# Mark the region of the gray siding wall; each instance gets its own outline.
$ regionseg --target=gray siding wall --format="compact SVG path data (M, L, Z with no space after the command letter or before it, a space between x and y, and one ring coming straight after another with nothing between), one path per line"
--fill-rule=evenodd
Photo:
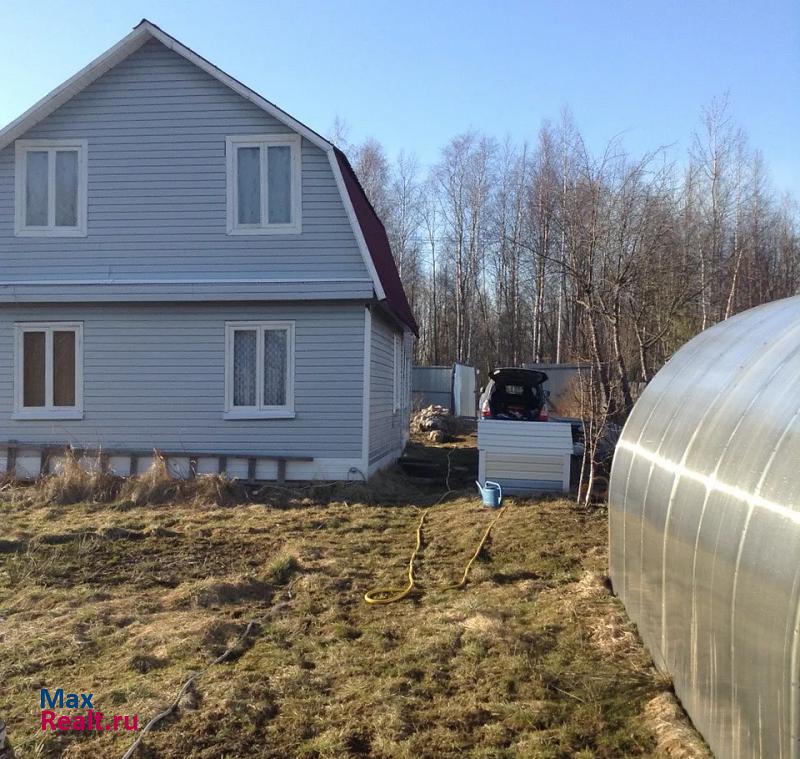
M105 305L11 306L0 308L0 438L28 443L71 443L77 446L150 449L156 447L170 451L301 455L332 458L361 457L362 444L364 304L323 304ZM224 420L224 361L225 321L249 319L295 320L295 419ZM21 421L11 419L13 407L14 321L82 321L84 345L84 419L77 421Z
M371 323L370 413L369 422L369 463L372 464L391 453L399 451L403 445L403 413L393 411L393 337L397 330L377 311L373 308Z
M370 281L338 282L308 280L289 283L242 279L200 283L174 283L164 282L146 284L114 282L83 284L74 283L69 286L62 282L37 283L22 285L0 285L0 303L43 303L131 301L135 302L150 301L168 302L189 301L284 301L307 300L369 300L374 296Z
M238 134L289 133L289 128L158 42L149 42L26 133L23 138L84 138L88 140L88 236L84 238L14 238L14 144L0 151L0 281L72 279L313 278L368 278L326 154L305 140L302 146L302 234L281 236L226 236L226 189L225 136Z

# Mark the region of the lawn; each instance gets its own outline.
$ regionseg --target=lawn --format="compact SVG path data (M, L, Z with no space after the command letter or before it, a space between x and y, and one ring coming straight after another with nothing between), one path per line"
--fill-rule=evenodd
M36 487L5 487L0 493L0 709L19 757L122 757L137 732L41 732L40 689L93 693L93 706L106 714L137 715L139 729L173 700L186 678L232 647L232 653L188 687L176 711L145 736L137 757L387 757L549 757L704 756L704 748L673 699L668 680L657 673L606 582L606 511L601 507L586 511L565 500L510 500L462 591L436 590L458 578L494 513L484 509L468 485L475 452L467 442L456 448L415 444L415 454L435 461L439 473L423 481L392 470L369 485L264 490L247 498L223 481L119 489L119 483L50 481ZM373 586L403 585L421 509L438 501L426 521L415 573L420 587L409 599L389 606L367 606L362 595Z

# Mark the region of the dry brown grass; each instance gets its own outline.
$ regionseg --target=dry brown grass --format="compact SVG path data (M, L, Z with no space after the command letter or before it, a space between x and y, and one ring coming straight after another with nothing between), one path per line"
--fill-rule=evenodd
M706 759L712 756L706 745L700 738L688 719L680 704L673 694L669 692L662 692L649 701L645 707L645 715L653 726L657 742L657 749L662 755L676 759Z
M66 505L84 502L95 502L106 503L116 499L122 485L122 479L110 473L101 471L100 466L93 466L89 470L82 468L80 461L70 448L63 457L60 472L40 478L35 487L25 491L28 497L32 496L44 503Z
M247 501L247 493L243 486L234 480L224 475L199 475L193 480L175 479L170 473L165 458L155 453L150 469L138 476L126 478L119 493L120 500L136 506L153 505L161 505L178 501L188 501L196 505L231 506Z
M25 505L54 505L63 506L80 503L92 503L103 504L115 502L122 507L156 505L186 501L198 506L231 506L248 502L247 490L238 482L224 475L200 475L192 480L173 479L163 456L155 453L151 467L139 476L123 478L102 469L98 460L89 462L85 467L70 448L62 459L57 472L43 476L30 486L13 488L8 484L12 498Z
M117 757L133 737L129 734L55 735L38 730L38 688L45 687L94 692L96 704L109 713L138 714L143 723L171 701L190 672L199 670L239 638L250 620L258 621L257 633L226 662L208 671L165 724L146 738L144 755L161 759L243 757L384 757L469 757L475 759L648 756L667 749L661 724L687 726L682 715L645 708L670 689L657 673L605 583L605 514L577 509L566 501L514 501L499 522L464 591L443 593L435 589L457 578L492 514L481 508L476 495L455 493L435 508L426 524L417 573L422 590L408 601L389 607L367 607L362 595L370 587L402 581L419 511L441 495L441 482L426 488L390 471L371 492L359 485L262 493L258 501L233 508L216 505L225 498L193 499L183 490L179 499L154 507L169 486L161 473L122 502L55 505L13 497L0 503L0 539L14 547L0 554L0 709L21 757ZM468 480L453 472L456 489ZM430 453L445 461L447 447Z

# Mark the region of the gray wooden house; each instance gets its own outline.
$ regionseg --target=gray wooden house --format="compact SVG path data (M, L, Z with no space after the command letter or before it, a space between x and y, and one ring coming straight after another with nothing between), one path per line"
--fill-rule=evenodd
M341 479L365 477L397 458L406 442L410 404L410 357L416 326L393 261L386 233L342 151L145 19L130 34L0 132L0 469L22 476L39 474L67 446L101 455L102 462L123 474L143 470L155 448L167 455L172 469L181 474L223 471L257 479Z

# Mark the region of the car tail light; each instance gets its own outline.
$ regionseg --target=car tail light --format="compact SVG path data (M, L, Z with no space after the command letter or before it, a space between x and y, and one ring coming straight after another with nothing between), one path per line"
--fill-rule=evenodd
M545 404L539 413L538 421L545 422L549 421L549 413Z
M481 414L483 418L489 418L491 415L491 413L488 400L484 400L481 409Z

